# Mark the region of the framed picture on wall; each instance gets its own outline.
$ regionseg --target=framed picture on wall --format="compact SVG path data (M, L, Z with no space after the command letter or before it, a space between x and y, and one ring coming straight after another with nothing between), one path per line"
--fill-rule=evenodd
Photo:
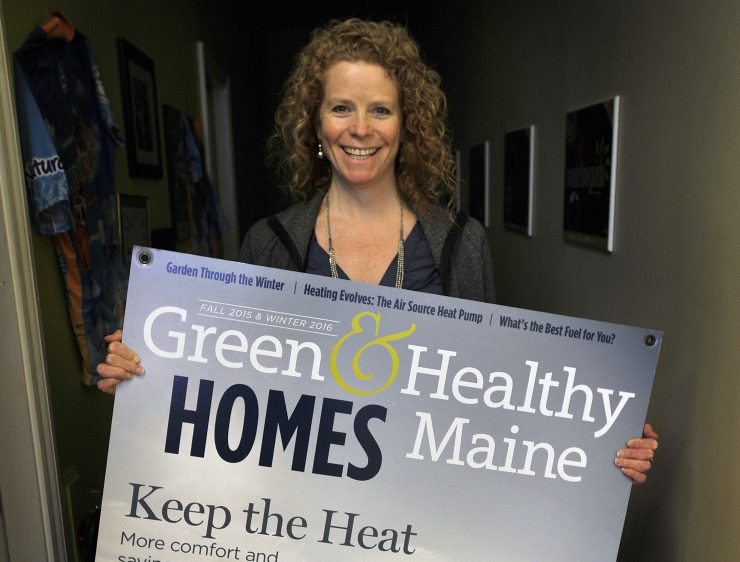
M486 227L490 226L489 214L490 192L490 153L489 140L480 144L472 146L469 153L470 158L469 179L469 214L480 221Z
M126 270L130 268L132 249L134 245L151 247L151 235L149 217L148 197L123 194L118 193L117 198L117 205L119 233L119 240Z
M531 126L511 132L505 134L504 143L504 227L510 230L532 236L533 200L534 156L535 127Z
M614 216L617 172L617 156L620 100L619 96L569 113L566 119L566 150L564 200L564 239L573 242L612 252L614 245Z
M154 64L152 60L123 38L118 38L117 43L124 116L129 173L130 177L142 177L156 179L162 178L162 159L160 150L158 108Z

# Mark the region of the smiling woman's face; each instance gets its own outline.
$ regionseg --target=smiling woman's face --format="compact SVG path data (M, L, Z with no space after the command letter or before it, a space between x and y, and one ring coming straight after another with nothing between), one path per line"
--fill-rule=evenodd
M325 74L323 99L319 109L319 125L317 133L324 153L332 165L332 183L342 187L396 187L395 164L401 137L401 115L398 88L384 68L374 63L341 61L329 67Z

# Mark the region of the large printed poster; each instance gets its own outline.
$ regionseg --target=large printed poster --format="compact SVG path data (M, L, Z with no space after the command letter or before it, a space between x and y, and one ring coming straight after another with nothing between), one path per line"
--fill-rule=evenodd
M615 559L631 485L613 463L615 451L641 432L661 342L659 332L161 251L137 248L134 253L123 341L141 354L147 374L120 385L115 402L97 559L117 561L202 561L329 562L401 560L447 562Z

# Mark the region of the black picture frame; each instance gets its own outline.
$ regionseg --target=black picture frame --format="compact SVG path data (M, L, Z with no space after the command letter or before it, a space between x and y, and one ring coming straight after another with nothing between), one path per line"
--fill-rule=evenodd
M533 233L534 160L535 126L531 125L524 128L506 133L504 139L504 199L503 203L504 219L504 228L531 237Z
M120 247L122 251L124 265L127 272L130 267L133 245L151 247L151 236L148 197L117 193L117 215Z
M117 45L126 137L129 176L154 179L161 179L163 175L157 95L154 63L151 59L123 38L117 38Z
M478 220L486 227L490 227L490 144L488 140L484 142L470 147L469 152L470 163L469 176L469 215Z
M564 189L563 238L568 242L584 245L610 253L614 251L615 221L615 198L616 194L620 112L620 95L607 100L567 113L566 121L565 168Z

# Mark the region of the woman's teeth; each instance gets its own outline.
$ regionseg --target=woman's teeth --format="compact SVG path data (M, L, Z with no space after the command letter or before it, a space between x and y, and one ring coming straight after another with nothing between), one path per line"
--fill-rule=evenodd
M370 156L376 153L380 149L376 148L362 148L342 147L344 152L351 156L361 157L365 157Z

